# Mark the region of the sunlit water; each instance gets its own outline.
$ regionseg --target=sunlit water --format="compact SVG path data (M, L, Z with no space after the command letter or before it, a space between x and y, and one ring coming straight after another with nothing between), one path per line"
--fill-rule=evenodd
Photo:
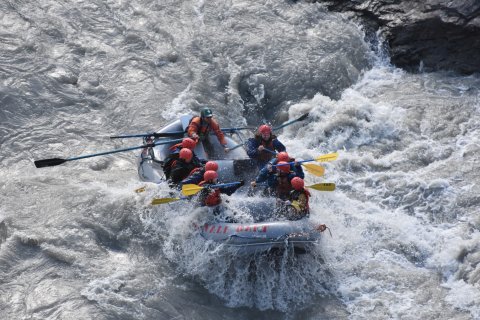
M444 73L409 74L388 65L388 59L372 52L360 29L342 16L326 12L320 5L280 1L81 1L74 3L51 1L3 1L0 6L0 319L480 319L480 228L479 201L480 105L478 76L462 77ZM339 150L340 159L326 164L325 178L307 176L307 182L336 182L336 192L313 192L311 221L328 224L333 236L325 235L312 253L300 256L287 251L278 255L239 256L200 237L191 226L208 218L208 213L182 202L153 207L148 204L153 197L169 196L168 186L147 184L147 191L138 195L133 191L141 185L135 168L135 152L68 162L57 167L36 169L32 160L57 157L64 158L142 144L140 140L111 141L107 136L114 133L140 133L158 129L182 113L197 112L202 105L211 105L222 126L255 125L266 119L277 123L310 112L308 119L285 129L279 137L293 157L304 159ZM246 197L229 196L230 205L239 209Z

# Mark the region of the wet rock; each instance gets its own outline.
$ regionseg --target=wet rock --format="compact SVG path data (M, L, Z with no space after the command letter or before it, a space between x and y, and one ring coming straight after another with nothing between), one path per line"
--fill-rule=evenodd
M379 29L384 36L389 47L392 63L409 71L422 70L428 71L435 70L452 70L464 74L471 74L480 71L480 59L474 59L480 51L480 2L476 0L454 1L432 0L421 1L409 0L329 0L325 1L317 0L317 2L325 3L330 10L351 13L363 23L368 34L372 35Z

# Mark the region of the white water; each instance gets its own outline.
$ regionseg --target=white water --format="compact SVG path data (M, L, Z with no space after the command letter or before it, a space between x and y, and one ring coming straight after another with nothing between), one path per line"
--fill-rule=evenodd
M37 2L11 1L1 2L0 55L0 310L1 319L193 319L325 319L475 319L480 317L479 192L480 80L477 76L463 77L442 73L411 75L389 66L387 62L371 53L358 28L339 15L328 13L316 4L263 1L198 1L170 2L122 1L62 3L50 0ZM144 132L156 129L183 112L197 111L204 103L213 107L223 126L259 123L261 118L280 120L310 112L308 120L285 129L279 137L293 156L305 159L339 149L340 159L326 164L326 179L307 177L308 182L327 181L338 184L335 193L314 193L312 220L328 224L334 236L325 236L313 254L297 257L288 252L279 257L239 258L201 239L189 229L192 221L204 220L205 214L178 203L153 208L147 205L152 197L169 195L166 186L150 186L141 196L133 192L139 185L133 152L70 162L53 168L35 169L33 159L75 156L142 144L138 141L109 141L108 134ZM231 196L233 206L244 200Z

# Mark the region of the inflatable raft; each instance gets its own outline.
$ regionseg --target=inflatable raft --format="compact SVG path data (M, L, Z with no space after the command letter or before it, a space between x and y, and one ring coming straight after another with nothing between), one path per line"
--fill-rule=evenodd
M311 250L321 237L321 232L307 219L303 219L296 221L284 221L249 223L219 223L205 224L198 228L202 237L215 242L221 243L230 248L234 249L239 253L251 254L275 250L281 250L290 248L294 249L296 253L305 253Z
M251 254L292 248L298 253L308 252L321 237L321 232L307 219L295 221L272 221L264 222L257 220L269 221L269 216L273 211L274 204L268 205L266 200L265 207L255 202L253 210L246 210L255 218L255 222L243 223L213 222L196 227L203 238L226 246L233 249L242 254ZM257 167L248 157L244 149L239 147L227 153L223 153L223 148L219 143L215 135L210 135L208 139L216 154L207 154L202 144L198 143L194 151L198 158L202 160L215 160L219 166L218 172L220 180L225 182L252 179L257 173ZM170 148L174 143L144 149L138 159L138 172L141 180L158 183L165 180L162 165L170 153ZM148 142L159 142L182 138L191 119L192 115L183 115L180 119L169 124L157 133L166 133L170 137L160 138ZM243 142L243 137L237 132L240 142L234 140L226 134L227 148L233 148Z
M202 143L198 143L194 151L198 158L202 160L215 160L219 166L219 176L221 181L230 181L234 179L240 179L244 178L246 173L251 173L252 164L245 151L242 147L238 147L227 153L223 153L223 148L218 141L216 136L212 134L207 138L215 153L207 155ZM165 180L162 166L163 162L170 153L169 147L177 143L172 143L144 149L137 159L138 173L141 180L151 182L158 183ZM153 142L159 142L182 138L193 115L182 115L180 119L169 124L156 133L161 133L172 134L172 136L163 138L156 138ZM232 148L240 144L225 134L228 148ZM241 140L241 133L237 133Z

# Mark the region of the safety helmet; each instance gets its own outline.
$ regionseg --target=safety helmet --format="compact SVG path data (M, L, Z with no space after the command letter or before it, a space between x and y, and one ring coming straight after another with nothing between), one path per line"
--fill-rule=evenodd
M181 144L182 148L186 148L192 150L195 148L196 144L194 140L190 138L184 138Z
M182 148L179 153L179 158L184 160L186 161L190 161L192 159L193 155L192 151L190 149L186 148Z
M282 172L289 173L290 171L290 164L288 164L288 163L284 161L279 161L277 165L277 169Z
M299 177L295 177L291 180L291 184L294 189L298 191L298 190L302 190L304 187L304 180Z
M202 118L209 118L213 117L213 113L211 109L209 108L204 108L202 109L200 114Z
M204 181L212 181L218 178L218 176L217 172L213 171L214 170L209 170L204 173Z
M265 125L261 125L258 130L260 133L261 134L271 134L272 130L270 126L263 124Z
M281 152L277 154L277 157L276 155L278 161L282 161L287 162L291 159L290 158L287 152Z
M208 161L205 165L205 171L218 171L218 167L219 167L217 163L218 162L212 161Z

